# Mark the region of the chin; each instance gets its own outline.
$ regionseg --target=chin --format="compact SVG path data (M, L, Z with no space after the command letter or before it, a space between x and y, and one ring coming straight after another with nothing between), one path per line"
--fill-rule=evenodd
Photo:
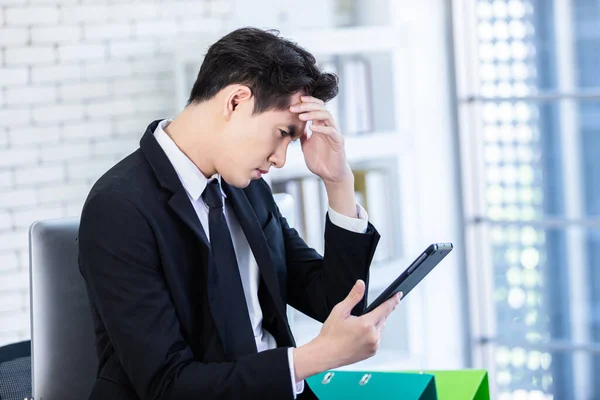
M243 189L247 187L248 187L252 180L245 180L247 181L243 182L239 185L234 185L237 187L241 189Z
M231 180L225 179L226 182L231 185L237 188L241 189L246 188L250 183L251 181L252 180L244 177L232 179Z

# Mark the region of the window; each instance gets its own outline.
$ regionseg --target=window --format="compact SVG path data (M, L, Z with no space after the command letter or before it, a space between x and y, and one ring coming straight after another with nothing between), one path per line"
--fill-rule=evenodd
M463 0L454 2L461 137L461 160L463 165L466 225L470 248L469 260L472 286L471 297L473 327L477 348L474 354L476 364L489 369L498 399L596 399L600 390L600 346L600 171L600 0Z

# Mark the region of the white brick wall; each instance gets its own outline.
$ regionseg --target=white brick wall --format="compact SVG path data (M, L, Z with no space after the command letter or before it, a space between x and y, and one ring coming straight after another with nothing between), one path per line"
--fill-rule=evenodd
M56 166L40 166L25 168L20 168L15 171L16 177L16 185L23 186L27 186L45 183L59 184L65 180L65 168L61 164Z
M125 77L130 77L133 73L133 66L131 62L123 61L104 61L102 62L90 63L83 66L83 79L87 80L104 79L109 80L106 78Z
M60 121L66 121L74 119L82 119L84 107L82 104L66 104L64 105L51 105L37 106L33 108L33 118L36 123L44 123Z
M2 28L2 35L0 35L0 46L15 45L25 45L29 37L29 34L27 28ZM0 9L0 22L1 20L1 11Z
M31 127L12 129L9 130L9 140L11 145L16 148L27 150L31 149L30 145L39 144L58 144L60 136L61 130L60 126L54 124L54 126L47 124L46 126L36 127Z
M28 78L28 69L23 67L19 68L8 68L3 65L0 71L0 85L7 87L14 85L23 85L27 84Z
M53 205L55 206L46 206L33 209L29 209L20 211L15 211L12 216L13 226L18 229L27 229L31 226L31 221L55 218L63 213L65 207L61 206Z
M91 152L92 140L81 142L76 142L72 141L58 144L54 146L46 146L42 149L39 150L39 156L42 163L52 163L66 160L79 159L89 159Z
M42 86L17 87L13 88L7 88L5 92L5 100L7 104L15 105L32 104L43 104L54 103L57 99L57 90L55 86L46 85Z
M151 36L162 37L164 36L164 32L175 32L177 29L177 22L173 20L169 20L165 21L160 21L158 22L154 21L140 22L136 23L135 28L135 35L138 37L147 37Z
M82 28L76 25L70 26L48 27L34 27L31 31L31 40L33 44L37 44L73 42L77 42L81 40L82 33L81 35Z
M19 265L19 260L16 252L7 252L0 256L0 271L4 271L17 269ZM7 229L13 225L2 225L3 229Z
M112 39L124 39L131 38L133 30L132 25L128 23L115 23L111 24L98 24L88 25L84 27L84 36L85 40Z
M12 225L11 214L7 211L0 211L0 229L3 230L8 230ZM0 263L3 261L0 257ZM0 270L2 267L0 264Z
M62 23L81 23L79 22L88 23L101 22L106 21L109 17L110 8L106 5L69 5L61 8L60 19Z
M0 169L0 190L4 191L5 189L9 188L14 185L13 184L14 180L12 171L8 169L3 169L5 170ZM2 230L2 226L0 224L0 230Z
M29 318L28 314L29 308L22 308L9 312L1 313L4 324L2 328L0 328L0 332L5 333L9 329L18 329L19 331L29 328Z
M100 120L95 122L80 122L65 124L62 127L62 137L65 141L69 141L71 139L82 139L93 137L96 139L107 137L113 134L110 121L106 120Z
M108 82L82 83L68 84L64 84L59 88L60 98L63 102L78 100L100 98L107 98L110 94L110 85Z
M7 130L3 132L0 132L0 147L7 147L9 142L8 139L8 130Z
M44 25L57 24L59 19L59 13L57 7L33 7L21 6L19 7L10 7L5 10L5 24L9 26L26 26L39 24Z
M57 185L46 187L40 187L38 190L40 200L41 200L49 204L54 204L67 201L79 200L83 200L88 193L91 186L88 184L67 184L63 183L62 185ZM89 170L94 168L98 161L94 161L92 165L88 163L80 163L82 170ZM101 167L106 168L110 167L110 163L105 161L104 160ZM95 174L94 179L98 178L101 174Z
M174 50L178 40L222 29L231 12L232 0L146 0L142 2L116 2L105 0L0 0L0 345L29 338L28 247L28 228L34 220L78 215L91 186L114 163L136 149L148 123L156 119L175 116Z
M89 60L96 60L105 58L106 52L106 46L103 44L67 44L59 46L58 51L61 62L67 62Z
M110 59L117 59L125 57L138 56L146 56L154 54L156 50L156 43L152 40L137 40L135 41L128 40L124 41L114 41L110 43L109 49Z
M24 165L30 165L36 162L36 158L38 154L37 150L33 148L28 148L10 149L6 148L1 150L0 151L0 169L4 169L12 167L21 167ZM0 205L2 201L0 198Z
M45 46L39 45L39 46L7 48L5 51L4 61L5 65L9 66L32 65L45 65L53 63L56 61L56 50L51 46Z
M31 116L32 114L30 108L12 107L9 103L0 110L0 120L5 127L18 126L22 126L27 124L32 121ZM2 164L2 160L0 160L0 164Z
M32 67L31 70L32 75L31 80L33 84L52 82L61 82L63 83L76 82L80 81L82 73L82 67L77 65L67 64L65 65L60 65Z
M17 230L7 231L0 234L0 252L19 250L24 250L28 248L28 237L27 230L21 229ZM12 283L8 281L7 285L12 285ZM0 292L3 285L4 284L0 284ZM6 281L4 275L2 281Z
M159 1L154 3L132 4L115 4L107 7L111 15L115 20L120 21L145 20L156 20L159 16ZM172 6L177 7L177 4Z
M134 99L129 98L127 99L113 99L105 100L89 103L86 108L86 114L91 117L103 118L113 116L134 114Z
M11 292L25 288L28 286L28 275L27 271L23 271L16 269L3 272L3 278L0 282L0 291L7 292ZM1 325L5 327L5 324Z
M4 190L0 199L0 208L7 209L10 211L15 211L13 210L37 205L37 196L35 188L21 189L15 189Z
M18 292L12 292L3 296L3 302L0 306L0 316L3 313L13 313L23 307L23 303L22 294Z

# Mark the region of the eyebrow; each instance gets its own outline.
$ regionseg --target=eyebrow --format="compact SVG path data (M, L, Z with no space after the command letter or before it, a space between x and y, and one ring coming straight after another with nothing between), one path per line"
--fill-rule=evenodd
M299 129L294 125L288 125L289 134L294 138L294 140L299 138L302 134L302 132L297 133L297 132Z

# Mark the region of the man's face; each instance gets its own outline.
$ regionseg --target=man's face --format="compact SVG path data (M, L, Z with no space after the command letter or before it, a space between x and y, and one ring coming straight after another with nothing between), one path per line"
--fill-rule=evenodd
M298 139L302 134L305 128L305 123L299 119L297 113L292 113L288 109L281 111L272 110L253 115L254 97L239 103L236 107L222 134L219 147L221 151L215 158L216 169L229 184L241 188L246 187L252 179L258 179L272 167L280 168L284 166L288 147L291 142ZM300 102L300 93L291 96L290 105Z

